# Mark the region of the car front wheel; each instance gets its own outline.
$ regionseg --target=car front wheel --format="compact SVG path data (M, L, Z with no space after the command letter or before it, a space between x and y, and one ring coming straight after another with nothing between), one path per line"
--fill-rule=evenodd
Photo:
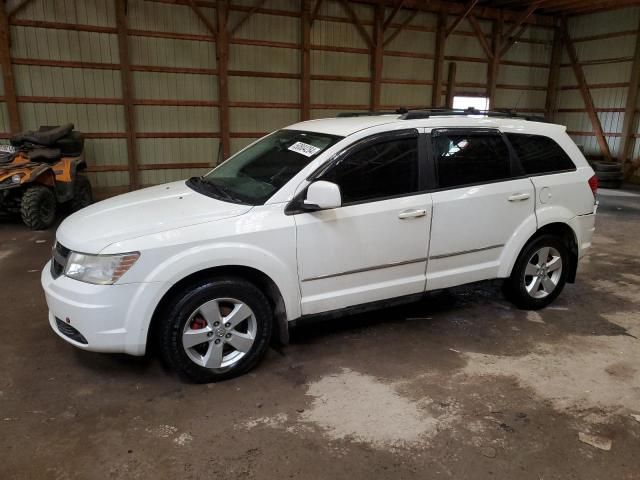
M504 289L508 298L519 308L533 310L544 308L552 302L561 292L564 287L569 264L568 250L561 238L553 235L542 235L527 244L518 258L511 275L505 282Z
M266 353L272 330L272 312L268 301L263 293L254 285L242 279L213 279L187 288L177 296L177 301L166 310L159 333L160 350L163 357L183 378L199 383L205 383L223 380L243 374L255 366Z

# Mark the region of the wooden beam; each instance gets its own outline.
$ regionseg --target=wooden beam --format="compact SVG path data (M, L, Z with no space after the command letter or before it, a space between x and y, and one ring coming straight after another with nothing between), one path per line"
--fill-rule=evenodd
M560 65L561 61L563 47L562 42L562 34L557 28L554 34L551 58L550 62L547 86L547 91L545 103L545 115L548 120L553 120L558 110L558 102Z
M487 78L487 95L489 99L489 108L495 108L496 87L500 61L500 54L502 46L502 32L504 25L504 21L502 17L493 21L492 30L493 43L492 46L493 54L488 63Z
M412 10L402 23L398 25L395 29L383 42L383 46L386 46L394 40L397 36L401 32L406 29L406 28L416 16L418 12L417 10Z
M450 62L448 66L448 76L446 92L446 101L445 105L448 109L453 107L453 100L455 93L455 86L456 68L457 64L454 62Z
M478 40L486 54L488 59L492 60L493 56L493 52L490 47L486 39L485 35L480 26L479 23L473 14L469 14L468 20L474 30L475 33Z
M404 3L404 0L397 0L395 5L394 8L390 14L385 20L383 26L383 30L386 30L402 7Z
M370 36L348 1L349 0L338 0L343 7L350 19L357 29L359 33L369 48L373 48L374 46L372 38Z
M470 15L473 9L479 1L477 0L470 0L466 5L464 10L459 17L456 18L452 24L446 31L445 38L455 31L456 29L468 15Z
M384 52L383 48L384 42L384 25L385 5L384 0L379 0L375 8L374 15L373 44L371 59L371 75L370 98L370 109L375 112L379 110L381 94L381 84L383 64L383 58Z
M310 24L312 27L315 20L318 16L320 7L321 7L323 0L316 0L315 7L314 5L313 11L311 14L310 20Z
M220 135L220 152L222 156L222 161L226 160L230 155L231 151L230 144L230 117L229 106L228 73L229 45L228 25L229 0L218 0L216 12L217 20L217 29L216 56L218 73L217 77L218 83L218 91ZM219 157L217 162L220 163Z
M618 159L622 164L625 169L625 177L630 178L638 167L633 165L626 165L631 159L634 144L633 135L635 128L635 117L638 94L638 90L640 86L640 23L636 36L636 40L634 56L627 95L622 132L622 142Z
M233 38L242 25L258 10L266 3L266 0L258 0L256 4L248 11L245 14L231 30L230 29L229 38Z
M197 4L195 0L187 0L192 9L203 23L204 23L207 29L215 39L217 35L216 28L215 26L204 13Z
M15 79L13 73L13 68L10 49L10 30L7 13L6 12L4 2L0 3L0 64L2 72L4 87L4 95L7 107L9 118L9 126L12 134L18 133L21 129L20 117L16 95Z
M133 101L135 97L133 90L129 60L127 25L127 10L126 0L115 0L117 32L122 96L122 100L124 104L125 126L126 135L128 167L130 180L130 187L135 190L140 187L139 180L135 125L135 107Z
M301 120L307 120L311 118L310 97L311 71L311 60L310 55L312 14L311 9L311 0L302 0L301 31L302 44L301 55L302 55L301 62L302 69L301 76L300 100L301 102ZM316 5L320 3L323 0L317 0Z
M577 80L580 92L582 97L602 154L608 162L612 160L609 147L603 131L601 123L595 109L594 103L587 85L586 79L582 67L579 63L577 53L574 45L569 35L566 17L561 20L561 29L563 41L567 50L571 64L573 70Z
M541 1L537 1L530 4L527 9L523 11L521 15L516 20L506 33L505 33L503 41L508 41L509 39L524 23L539 7Z
M447 11L445 10L438 15L435 49L435 57L433 71L433 81L432 98L431 103L432 107L437 107L441 105L442 85L442 79L444 67L444 58L445 46L447 35L446 29L447 19Z
M23 0L15 6L12 10L8 12L8 16L11 17L15 16L18 13L26 7L33 0Z

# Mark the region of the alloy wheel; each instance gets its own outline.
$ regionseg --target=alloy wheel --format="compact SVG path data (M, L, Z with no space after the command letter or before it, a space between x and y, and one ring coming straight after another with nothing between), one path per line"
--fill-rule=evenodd
M526 265L524 276L525 289L532 298L543 298L551 294L555 290L559 283L562 275L562 259L558 250L552 247L542 247L533 253Z
M200 366L218 371L226 371L238 363L250 350L254 343L257 333L257 323L255 315L251 308L243 302L232 298L222 298L209 301L197 308L190 316L185 324L182 334L182 343L184 350L191 361Z

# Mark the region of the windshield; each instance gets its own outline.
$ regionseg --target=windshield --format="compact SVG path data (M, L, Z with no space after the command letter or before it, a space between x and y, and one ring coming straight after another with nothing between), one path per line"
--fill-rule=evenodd
M190 187L202 193L229 201L254 205L261 205L321 153L341 139L341 137L302 131L288 130L280 130L262 139L229 159L203 177L195 177L186 182Z

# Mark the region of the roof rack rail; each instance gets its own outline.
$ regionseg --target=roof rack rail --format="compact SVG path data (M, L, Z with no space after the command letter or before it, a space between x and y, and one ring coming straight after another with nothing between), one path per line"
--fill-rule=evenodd
M551 123L547 119L542 116L517 114L515 111L506 109L490 110L479 110L472 107L465 109L428 108L422 109L410 110L406 113L402 115L401 119L405 120L429 118L435 116L461 116L474 115L498 118L514 118L538 122Z
M408 109L403 107L401 107L393 111L382 111L348 112L339 112L335 117L342 118L356 117L373 116L386 115L393 114L404 115L410 112Z

